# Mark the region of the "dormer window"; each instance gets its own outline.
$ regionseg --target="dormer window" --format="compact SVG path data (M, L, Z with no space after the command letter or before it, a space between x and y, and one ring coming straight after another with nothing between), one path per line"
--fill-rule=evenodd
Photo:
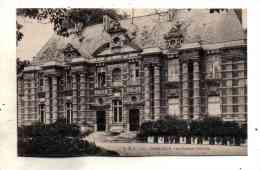
M176 25L171 28L168 33L164 35L164 39L166 40L167 48L180 48L182 44L184 39L181 29L181 24L177 22Z

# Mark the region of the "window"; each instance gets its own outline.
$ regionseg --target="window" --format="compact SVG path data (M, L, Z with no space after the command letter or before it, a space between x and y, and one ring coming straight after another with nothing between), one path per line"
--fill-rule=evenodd
M168 101L169 108L168 113L169 115L174 116L180 116L180 103L179 98L169 98Z
M233 88L232 91L233 96L234 95L238 95L238 88Z
M104 104L104 102L102 98L98 98L98 104L100 104L100 105Z
M236 113L240 110L238 110L238 105L234 105L233 108L233 112Z
M221 114L220 105L220 97L216 96L210 96L212 97L208 97L208 112L209 116L219 116Z
M114 122L122 122L122 101L120 100L113 100L113 108Z
M39 91L42 92L43 90L44 85L44 81L42 77L39 79Z
M235 79L232 81L232 86L239 86L239 80Z
M67 124L71 124L73 122L73 118L72 105L71 103L66 103L66 122Z
M40 122L42 123L46 123L46 119L45 106L44 104L40 104L39 107L39 112Z
M44 78L42 73L39 73L38 76L38 81L39 79L38 84L39 92L42 92L44 89L43 90L44 86Z
M98 86L99 88L104 87L105 87L105 81L106 77L105 72L100 72L102 73L98 73Z
M220 78L220 64L219 57L217 56L212 56L212 57L208 59L207 64L207 71L206 69L208 76L206 76L210 79L216 79Z
M115 68L112 72L112 82L114 86L120 85L121 83L121 72L120 68Z
M233 72L232 75L235 79L236 78L239 77L239 73L236 71L237 72Z
M131 99L132 102L136 102L137 101L137 97L136 96L132 96Z
M237 104L238 102L238 97L232 97L233 99L233 104Z
M180 69L179 64L179 60L177 59L173 59L175 60L169 60L168 63L168 81L179 81L179 76L180 72L179 71Z
M131 81L135 81L139 76L139 63L133 63L131 64L130 64L129 68L130 66L129 70L130 69L129 73L130 71L130 79Z
M67 89L71 89L72 87L72 77L70 73L68 72L66 72L65 75L65 88Z
M227 113L227 106L226 105L222 105L222 113Z

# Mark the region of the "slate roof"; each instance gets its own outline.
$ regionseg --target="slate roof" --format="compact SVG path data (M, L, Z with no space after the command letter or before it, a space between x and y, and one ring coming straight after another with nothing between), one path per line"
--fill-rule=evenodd
M242 40L244 35L242 27L233 10L228 10L227 12L219 13L209 13L209 10L205 9L192 9L191 11L179 9L173 21L167 21L168 16L167 13L156 14L137 17L133 18L133 24L131 23L131 19L125 19L120 21L122 27L127 29L127 31L130 37L134 37L131 43L135 44L142 49L149 48L159 48L164 49L166 46L164 36L172 27L176 21L182 23L182 30L184 37L184 44L195 43L200 42L205 45L231 41ZM79 38L71 36L66 38L54 34L38 53L32 62L35 64L42 64L49 61L58 61L62 62L64 59L63 50L67 45L69 43L80 52L81 56L88 58L93 58L93 53L101 46L110 41L110 36L103 28L103 24L98 24L86 28L83 32L83 40L79 42ZM132 36L134 32L136 36Z

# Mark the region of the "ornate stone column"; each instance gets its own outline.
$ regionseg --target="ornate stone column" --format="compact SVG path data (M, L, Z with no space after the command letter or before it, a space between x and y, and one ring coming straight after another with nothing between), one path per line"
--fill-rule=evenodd
M183 119L189 119L189 93L188 76L188 65L187 63L183 63L182 66L182 108L183 106L182 113Z
M80 113L80 117L82 118L82 122L83 120L86 121L87 121L86 114L86 108L87 110L86 105L86 77L85 73L81 73L80 76L80 99L81 97L80 104L81 108Z
M144 94L145 92L144 96L145 104L144 110L145 116L144 115L145 120L149 120L150 108L150 85L149 70L148 66L145 66L144 69Z
M28 113L29 115L28 106L28 80L25 79L24 82L24 115L22 116L23 120L23 124L27 125L28 119Z
M154 66L154 90L153 88L154 92L154 119L156 120L160 118L160 67L158 66Z
M77 104L78 99L77 92L77 76L76 74L72 74L72 105L73 123L77 123L78 117L78 104L77 106L78 102Z
M200 116L200 80L199 65L199 61L194 61L193 64L193 119L198 119Z
M46 121L45 119L47 125L48 124L51 122L50 103L50 92L49 81L49 77L47 76L44 77L44 83L45 81L44 85L45 93L45 107Z
M37 89L36 73L34 73L33 77L31 92L32 102L31 100L32 104L32 109L33 113L30 114L34 114L34 120L33 120L34 122L39 120L38 117L38 113L37 115L38 111L38 107L37 96L37 92L36 87Z
M24 114L22 111L22 98L21 94L22 88L21 89L22 85L21 86L22 82L21 78L17 78L17 124L19 128L22 124L22 116L20 115Z
M58 91L57 85L58 85L57 81L57 77L55 76L53 76L52 79L52 112L53 116L52 120L53 118L52 122L55 122L58 118L58 101L57 94L58 96L57 92L58 94L57 89Z

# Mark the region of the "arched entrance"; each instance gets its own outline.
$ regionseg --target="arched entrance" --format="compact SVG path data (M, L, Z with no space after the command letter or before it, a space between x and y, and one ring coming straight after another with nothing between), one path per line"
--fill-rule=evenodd
M133 109L129 110L129 126L130 124L129 130L131 131L135 131L139 130L139 110L137 109Z
M106 129L106 116L105 111L97 111L96 113L96 117L97 131L105 131Z

